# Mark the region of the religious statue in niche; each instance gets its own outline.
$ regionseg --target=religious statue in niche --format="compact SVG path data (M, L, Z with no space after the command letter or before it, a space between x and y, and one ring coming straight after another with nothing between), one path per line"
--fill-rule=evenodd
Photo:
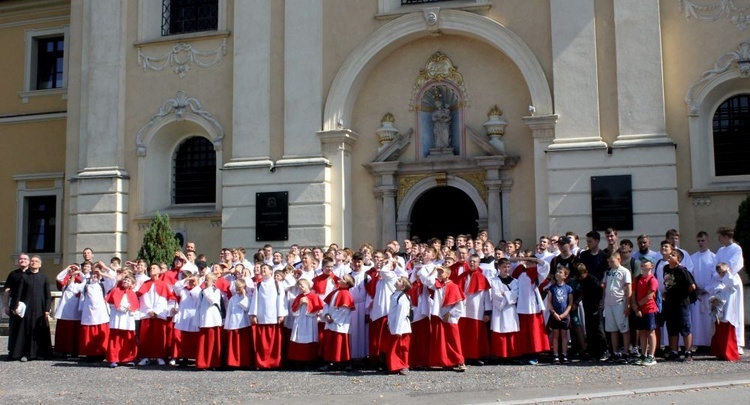
M422 95L419 112L421 132L421 157L452 156L459 154L460 150L460 133L459 100L452 88L445 85L436 85L427 89Z

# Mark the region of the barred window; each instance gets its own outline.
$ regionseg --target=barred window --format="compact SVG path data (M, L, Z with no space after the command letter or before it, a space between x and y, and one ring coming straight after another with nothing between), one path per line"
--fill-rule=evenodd
M35 196L26 198L26 232L27 238L24 250L30 253L46 253L55 252L57 212L56 207L57 198L54 194L49 196Z
M217 30L218 24L218 0L162 0L162 36L196 32Z
M187 139L178 147L173 160L173 203L175 204L216 203L216 155L213 144L207 139L199 136L195 136Z
M721 176L750 175L750 94L741 94L725 100L717 109L713 117L713 145L715 176Z

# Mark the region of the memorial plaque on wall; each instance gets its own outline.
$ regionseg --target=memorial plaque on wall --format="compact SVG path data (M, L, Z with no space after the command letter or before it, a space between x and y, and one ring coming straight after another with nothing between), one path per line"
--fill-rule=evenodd
M256 241L273 241L288 240L288 192L267 192L263 193L256 193Z
M632 180L631 175L618 175L614 176L591 176L591 183L592 215L593 229L598 230L604 230L610 227L618 230L633 230Z

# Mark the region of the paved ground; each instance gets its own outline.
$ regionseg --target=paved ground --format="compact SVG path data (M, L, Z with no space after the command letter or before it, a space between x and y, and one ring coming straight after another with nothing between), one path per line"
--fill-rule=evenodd
M400 404L412 402L436 404L481 403L527 403L546 398L555 402L579 399L595 403L607 397L620 398L650 394L649 402L674 402L671 395L652 396L666 387L668 393L699 389L707 384L720 393L722 386L733 384L734 391L750 383L750 354L737 363L720 362L706 357L697 357L694 363L663 362L653 367L574 362L570 365L543 365L533 366L499 365L472 367L464 374L448 371L427 371L413 372L407 376L385 375L372 371L326 373L297 371L199 371L157 366L109 369L104 363L89 363L65 360L35 361L25 363L0 361L0 404L57 403L75 404L146 403L245 403L249 402L303 404ZM6 347L6 338L0 338L0 347Z

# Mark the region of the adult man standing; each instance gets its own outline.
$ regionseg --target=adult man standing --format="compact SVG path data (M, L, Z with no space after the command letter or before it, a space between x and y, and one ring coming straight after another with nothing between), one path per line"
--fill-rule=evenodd
M638 251L634 252L632 256L635 260L640 261L642 257L647 256L655 263L663 256L659 253L650 249L651 244L649 235L641 234L637 238Z
M741 247L733 241L734 233L734 228L723 226L717 229L717 237L720 244L722 245L716 253L714 267L720 263L726 263L730 268L732 275L738 277L738 273L744 266L744 260ZM735 329L737 336L738 350L740 354L743 354L743 349L745 341L744 336L744 293L742 287L737 291L738 297L734 310L738 314L739 324Z
M93 262L93 251L91 248L87 247L82 251L83 263L82 261L81 266L86 262Z
M40 271L42 263L40 256L34 256L30 258L29 268L22 276L18 292L11 297L10 309L16 313L10 316L18 317L18 328L12 352L8 355L10 360L19 360L24 362L30 359L43 358L49 358L52 354L51 334L49 324L49 313L51 305L50 287L45 276ZM26 306L22 317L18 316L20 302Z
M605 255L608 257L610 256L612 252L619 250L619 237L616 229L612 228L607 228L605 231L605 235L607 242L607 246L604 250Z
M700 231L697 235L696 240L699 250L690 257L694 265L692 273L698 292L698 296L699 300L691 305L691 315L693 339L694 346L710 346L712 337L712 327L713 319L707 304L710 297L706 290L713 277L716 273L715 268L715 255L709 248L709 237L706 231Z
M13 346L18 329L20 319L16 316L11 316L10 308L11 296L14 295L18 296L21 280L22 282L23 275L29 267L29 256L25 253L21 253L18 258L17 262L19 267L15 270L11 271L6 280L3 293L3 306L5 309L5 314L9 316L9 328L8 351L10 354L13 350Z

